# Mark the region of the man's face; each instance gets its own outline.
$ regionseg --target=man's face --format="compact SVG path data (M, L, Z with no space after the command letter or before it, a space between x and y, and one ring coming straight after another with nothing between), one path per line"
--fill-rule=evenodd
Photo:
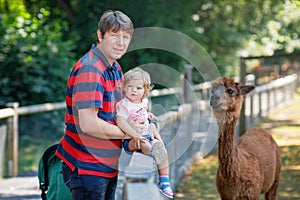
M99 44L100 50L103 52L110 64L119 59L125 54L131 40L131 36L129 33L122 30L115 32L110 31L105 33L103 38L101 38L99 38L99 34L101 37L101 33L98 29L98 36L100 43Z

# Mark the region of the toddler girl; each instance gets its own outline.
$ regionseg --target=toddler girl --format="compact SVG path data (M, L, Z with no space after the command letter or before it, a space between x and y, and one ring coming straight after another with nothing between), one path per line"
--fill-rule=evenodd
M132 139L124 140L123 145L124 149L131 152L136 151L140 151L145 154L153 156L158 165L159 181L159 188L162 194L170 198L173 198L173 193L169 181L169 167L167 151L154 123L149 124L148 101L148 96L149 92L152 88L151 84L150 75L145 71L140 68L135 68L124 74L123 89L124 98L118 103L116 109L117 109L116 120L117 124L124 132L132 137Z

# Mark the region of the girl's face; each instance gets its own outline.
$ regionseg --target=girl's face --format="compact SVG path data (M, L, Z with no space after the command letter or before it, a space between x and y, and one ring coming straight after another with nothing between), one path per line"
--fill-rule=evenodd
M133 103L141 103L145 92L144 85L143 81L141 80L131 80L125 85L124 92L126 97Z

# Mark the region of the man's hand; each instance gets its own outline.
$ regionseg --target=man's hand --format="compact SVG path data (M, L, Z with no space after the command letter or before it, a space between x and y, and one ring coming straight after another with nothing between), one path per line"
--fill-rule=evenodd
M141 147L141 143L145 143L148 142L147 138L142 137L138 137L136 138L132 138L132 140L133 140L135 145L137 145L134 147L140 149Z
M154 123L150 123L148 128L149 134L152 140L154 139L161 140L161 137L159 133L158 129Z
M150 112L148 112L148 116L149 120L153 120L158 121L157 117L152 113Z

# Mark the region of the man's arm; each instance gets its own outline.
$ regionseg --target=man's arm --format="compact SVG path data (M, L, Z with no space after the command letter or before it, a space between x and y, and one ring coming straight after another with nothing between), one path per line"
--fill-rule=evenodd
M111 139L123 139L128 138L124 132L117 126L112 124L110 124L97 116L97 109L95 108L89 108L85 109L81 109L78 111L79 119L79 125L82 131L93 136L98 138Z

